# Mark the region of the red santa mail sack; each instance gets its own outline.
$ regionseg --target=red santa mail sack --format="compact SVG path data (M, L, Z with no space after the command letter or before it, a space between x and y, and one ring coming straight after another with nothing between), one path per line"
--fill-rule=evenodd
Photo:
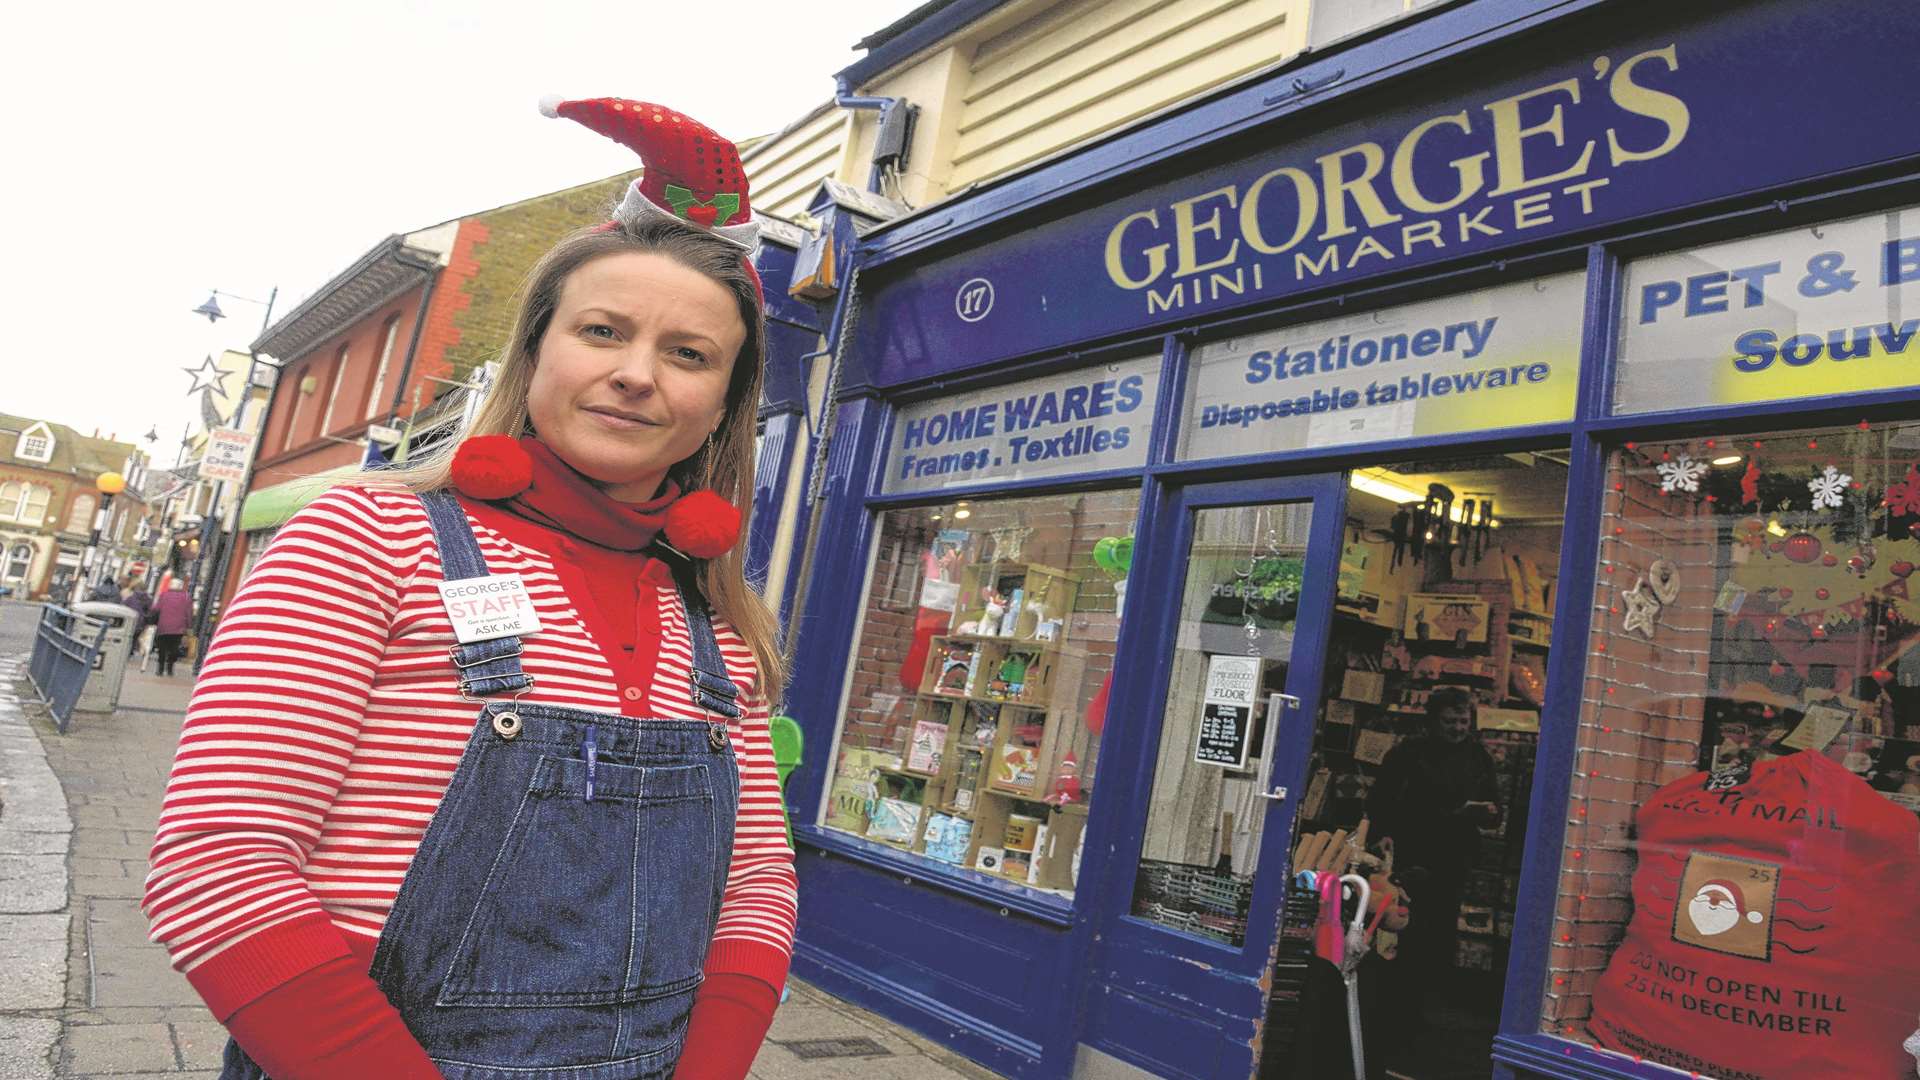
M1759 762L1745 781L1710 791L1708 773L1697 773L1662 788L1645 802L1636 816L1638 864L1632 881L1634 915L1594 994L1591 1031L1600 1046L1724 1080L1823 1077L1874 1080L1913 1076L1914 1061L1900 1046L1920 1009L1920 819L1876 792L1854 774L1815 752Z

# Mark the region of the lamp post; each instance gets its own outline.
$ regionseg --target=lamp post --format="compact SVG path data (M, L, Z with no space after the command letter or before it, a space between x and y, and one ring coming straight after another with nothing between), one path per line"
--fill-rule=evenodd
M220 516L221 502L226 486L224 481L217 481L210 513L203 523L197 586L202 593L194 618L194 666L196 675L203 665L211 620L228 567L232 544ZM207 300L192 312L214 323L226 316L217 302L220 297L259 305L265 308L257 340L263 338L269 328L277 291L276 285L265 302L214 289ZM256 373L260 363L258 352L250 342L248 368L242 393L230 423L235 430L244 430L247 409L253 395ZM258 453L257 438L247 457L237 497L244 502ZM260 429L264 435L266 415L270 415L272 397L269 393ZM210 532L207 526L208 519L214 525ZM207 574L209 560L213 571ZM236 514L235 531L239 528Z
M113 498L126 488L125 478L119 472L104 472L95 479L95 487L102 497L100 504L96 510L88 548L85 553L75 600L84 600L97 583L100 570L107 560L99 551L101 534L110 517Z

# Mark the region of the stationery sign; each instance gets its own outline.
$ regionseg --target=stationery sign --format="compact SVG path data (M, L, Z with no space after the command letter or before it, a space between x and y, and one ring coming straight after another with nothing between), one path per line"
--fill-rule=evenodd
M1920 386L1920 209L1909 208L1639 260L1628 265L1614 397L1615 412L1638 413L1705 404L1738 404Z
M888 493L934 491L952 487L1144 466L1156 400L1161 357L1155 355L938 399L901 408L895 420L882 490Z
M1220 766L1230 770L1244 770L1247 766L1252 730L1252 705L1259 686L1261 657L1215 655L1210 658L1203 698L1203 714L1196 738L1194 760L1200 764Z
M1180 452L1182 459L1199 459L1556 422L1572 417L1577 389L1585 274L1576 272L1399 307L1208 343L1195 350Z

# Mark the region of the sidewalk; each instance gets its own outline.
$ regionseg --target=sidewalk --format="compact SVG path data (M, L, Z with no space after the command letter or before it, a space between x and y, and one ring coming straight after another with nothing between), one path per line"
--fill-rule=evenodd
M0 1080L113 1077L117 1080L215 1079L226 1036L160 949L148 943L138 903L146 859L189 688L185 675L168 680L130 670L123 686L120 710L110 715L77 713L66 737L58 734L26 683L24 646L17 635L0 631L0 972ZM823 1080L853 1076L883 1080L977 1080L997 1075L859 1008L795 980L792 997L780 1010L750 1075L758 1080Z

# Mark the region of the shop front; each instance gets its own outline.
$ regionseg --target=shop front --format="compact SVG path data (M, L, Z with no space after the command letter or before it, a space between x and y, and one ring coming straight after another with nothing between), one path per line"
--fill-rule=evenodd
M1523 4L1488 0L1326 55L862 240L859 302L836 327L838 391L788 709L808 730L808 766L791 785L803 890L797 972L1015 1076L1340 1077L1363 1055L1371 1076L1565 1076L1905 1076L1920 1009L1913 924L1920 873L1920 606L1907 595L1920 532L1920 134L1873 121L1920 105L1899 59L1920 37L1892 3L1838 15L1823 5ZM1299 872L1358 873L1382 902L1362 916L1350 998ZM1736 78L1754 59L1823 76L1818 96L1795 80Z

